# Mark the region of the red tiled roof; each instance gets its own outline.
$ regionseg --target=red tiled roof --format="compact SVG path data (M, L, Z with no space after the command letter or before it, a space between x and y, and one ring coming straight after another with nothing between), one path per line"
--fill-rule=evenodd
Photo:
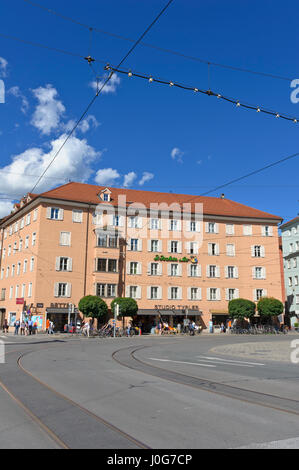
M299 222L299 216L295 217L294 219L292 219L284 224L280 227L282 229L293 223L297 221Z
M281 217L264 212L244 205L224 198L206 197L179 194L155 192L140 190L113 188L109 187L112 193L111 197L113 202L118 203L118 197L122 195L126 196L127 203L140 203L149 208L151 204L160 204L164 202L168 204L177 203L181 204L188 203L203 203L203 211L205 215L229 216L234 217L251 218L272 219L280 223L283 219ZM94 185L72 182L39 195L42 197L94 204L98 204L102 202L99 198L99 193L107 188Z

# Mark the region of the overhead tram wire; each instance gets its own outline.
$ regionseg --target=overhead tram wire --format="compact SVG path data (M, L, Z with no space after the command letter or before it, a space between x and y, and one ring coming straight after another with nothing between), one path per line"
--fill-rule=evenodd
M105 86L106 86L111 79L115 72L111 71L108 77L103 84L89 104L66 138L62 145L60 147L47 167L41 175L35 184L31 191L31 194L35 190L41 180L54 162L66 144L88 112ZM164 13L174 0L169 0L168 2L159 13L138 39L125 55L120 62L118 66L119 68L127 58L134 50L141 41L150 30Z
M129 77L134 77L142 79L147 81L151 83L156 83L162 85L179 88L184 90L202 94L215 97L218 99L226 101L239 107L270 115L283 119L297 123L299 122L299 118L292 117L289 115L268 109L262 106L249 104L244 101L226 96L221 93L215 92L210 89L206 90L172 81L173 80L166 80L158 78L142 73L133 72L132 70L123 70L118 67L114 67L109 64L105 68L106 70L115 72L126 75Z
M217 67L239 72L251 74L279 80L290 81L294 78L291 78L275 74L257 71L245 68L224 64L218 63L210 60L206 60L201 58L183 53L167 48L165 48L141 41L141 45L145 47L153 49L164 53L173 55L189 60L201 63L209 66L211 65ZM119 34L109 32L105 30L88 25L56 11L31 0L23 0L24 2L62 19L69 22L86 29L118 39L134 43L136 40L124 36Z

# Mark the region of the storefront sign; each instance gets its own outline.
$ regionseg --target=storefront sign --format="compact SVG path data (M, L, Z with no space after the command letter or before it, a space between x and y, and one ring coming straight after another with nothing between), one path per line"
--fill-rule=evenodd
M40 309L44 308L44 304L42 303L37 303L37 308Z
M16 300L16 304L19 305L24 305L24 298L17 298Z
M167 257L157 255L154 259L154 261L173 262L177 262L186 263L190 262L197 265L198 261L197 257L193 256L190 258L185 257L178 259L180 258L172 257L173 256Z
M174 311L178 309L179 310L186 310L184 311L194 310L198 311L199 309L199 307L194 305L193 306L187 305L155 305L155 309L160 311L161 310L167 311L168 310Z

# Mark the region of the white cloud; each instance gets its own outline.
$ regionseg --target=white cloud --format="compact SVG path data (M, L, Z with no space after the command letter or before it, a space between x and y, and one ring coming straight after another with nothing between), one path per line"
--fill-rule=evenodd
M102 169L98 170L94 179L97 184L102 185L111 186L116 182L114 181L120 177L120 175L117 170L111 169L113 168L105 168L107 169Z
M0 57L0 77L4 78L7 77L7 70L8 64L7 60L2 57Z
M25 115L29 107L29 103L27 99L21 92L19 87L18 86L14 86L9 89L7 93L12 95L17 98L20 98L22 103L21 110Z
M132 185L136 178L137 178L137 174L134 172L130 172L124 176L124 181L123 186L126 188Z
M92 127L96 128L100 126L100 124L97 120L94 115L89 115L88 117L82 120L79 124L76 129L77 130L83 133L85 133L89 131ZM73 120L69 120L66 124L61 125L66 132L70 132L74 127L77 121Z
M9 202L0 200L0 218L2 218L10 214L13 208L13 203L9 201Z
M40 87L36 89L32 90L35 97L39 103L32 117L31 124L39 130L40 130L43 135L49 135L51 132L59 127L61 118L64 112L65 112L65 108L61 101L57 100L56 98L58 94L56 89L52 87L49 83L46 87Z
M115 93L116 91L117 86L119 85L121 80L117 74L114 74L109 81L102 90L101 92L102 94ZM90 88L91 86L95 92L98 92L104 84L108 77L108 75L98 82L95 80L89 84Z
M179 148L176 147L172 149L171 153L171 157L174 161L175 160L180 163L183 163L183 159L182 158L184 154Z
M21 193L25 194L31 191L39 177L48 166L64 142L67 136L64 134L49 143L49 151L45 151L41 148L31 148L18 155L12 157L12 163L0 169L0 182L1 194L8 196L13 200ZM85 139L81 140L74 136L72 136L65 145L56 159L48 170L45 176L41 181L35 191L39 193L46 191L69 180L73 180L86 182L93 172L89 165L101 156L101 152L97 152L94 148L88 145Z
M148 172L144 172L142 178L139 182L139 185L142 186L147 182L153 179L154 178L154 174Z

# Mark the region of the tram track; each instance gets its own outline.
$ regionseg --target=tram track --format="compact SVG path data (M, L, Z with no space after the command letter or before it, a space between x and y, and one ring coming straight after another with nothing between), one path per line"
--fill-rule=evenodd
M185 374L150 364L136 357L137 352L152 346L147 345L116 350L112 355L113 359L121 365L142 373L190 387L230 398L246 403L261 406L282 412L299 416L299 401L292 399L282 397L235 386L207 379Z
M151 449L147 445L124 431L48 385L35 376L22 365L22 359L29 354L37 352L36 350L30 350L26 352L9 351L9 370L1 374L0 386L10 397L44 433L62 449ZM39 348L39 350L49 349L49 344L46 348Z

